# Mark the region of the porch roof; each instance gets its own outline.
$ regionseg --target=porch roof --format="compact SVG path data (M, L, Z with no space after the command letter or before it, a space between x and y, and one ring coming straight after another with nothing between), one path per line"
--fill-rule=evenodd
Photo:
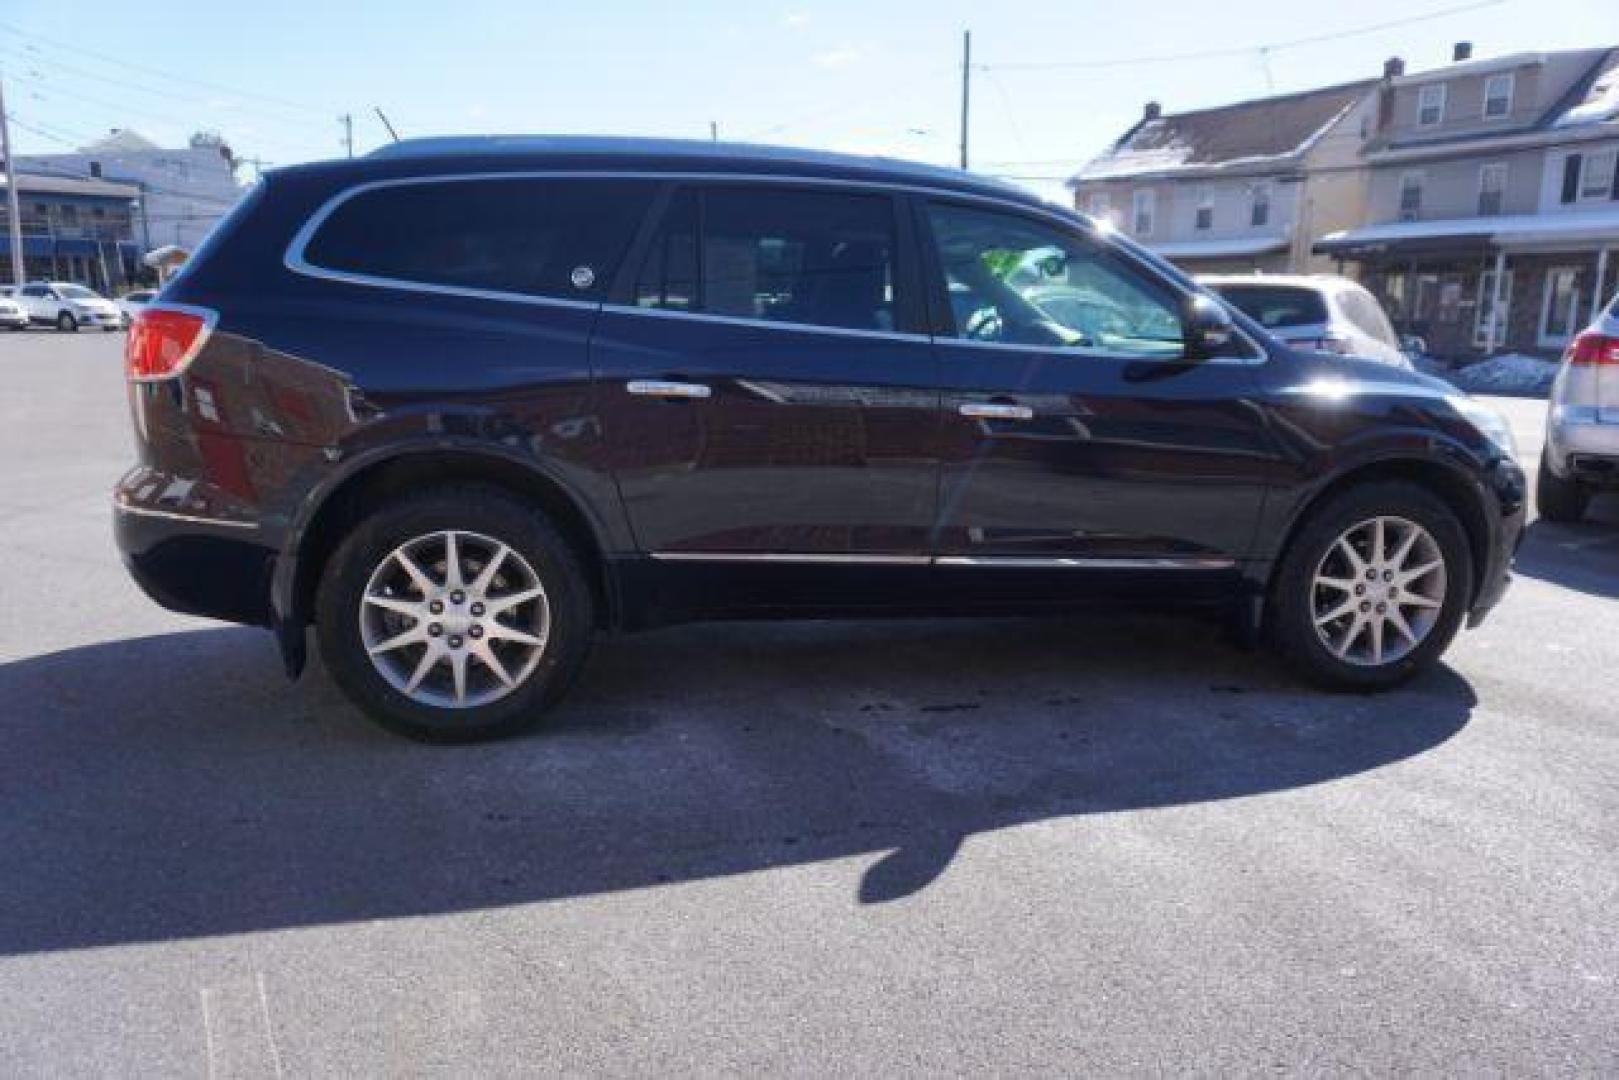
M1196 258L1237 257L1270 253L1284 249L1288 243L1286 236L1245 236L1214 239L1146 244L1154 253L1169 259Z
M1326 234L1313 244L1314 252L1353 258L1387 253L1484 248L1511 250L1542 248L1592 250L1610 245L1619 247L1619 207L1605 207L1597 210L1562 214L1513 215L1406 222L1392 222Z

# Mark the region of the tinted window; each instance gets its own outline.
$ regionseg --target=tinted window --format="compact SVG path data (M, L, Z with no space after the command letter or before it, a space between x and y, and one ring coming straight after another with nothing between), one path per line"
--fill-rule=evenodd
M322 224L304 253L307 261L316 267L408 282L578 299L593 299L602 296L652 197L652 185L642 181L499 178L486 180L415 183L372 189L348 199Z
M50 290L43 286L24 286L21 291L21 295L36 298L44 298L50 296Z
M634 301L638 306L690 311L697 309L698 255L697 250L698 210L696 193L688 189L678 194L667 209L657 235L643 258L636 280Z
M1370 294L1358 289L1348 289L1339 295L1339 305L1347 319L1364 333L1391 347L1398 348L1399 344L1397 336L1382 309Z
M723 315L862 330L895 329L894 278L895 227L891 200L884 196L746 188L715 188L704 193L701 310Z
M1323 324L1329 320L1324 299L1315 290L1297 287L1268 285L1218 285L1213 288L1223 297L1266 328L1284 328Z
M935 204L928 212L945 277L955 336L976 341L1089 349L1116 355L1145 358L1178 358L1183 348L1178 295L1171 288L1139 271L1111 251L1064 230L1020 216Z

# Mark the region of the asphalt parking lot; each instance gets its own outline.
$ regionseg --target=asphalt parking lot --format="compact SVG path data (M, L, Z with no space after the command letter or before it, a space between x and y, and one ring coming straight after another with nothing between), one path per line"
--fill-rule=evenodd
M1613 1073L1619 1058L1619 503L1609 498L1583 527L1532 526L1507 602L1430 677L1387 697L1321 696L1202 624L1153 618L691 626L601 643L579 688L544 735L480 747L432 750L385 735L355 714L320 672L286 683L267 634L166 614L127 581L110 543L107 491L130 458L117 335L0 335L0 794L0 1072L7 1076L602 1073L1379 1072ZM1544 403L1505 400L1532 470Z

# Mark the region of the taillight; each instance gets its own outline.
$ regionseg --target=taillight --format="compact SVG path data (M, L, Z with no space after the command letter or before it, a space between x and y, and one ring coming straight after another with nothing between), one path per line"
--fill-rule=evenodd
M126 345L126 375L130 380L141 381L169 378L179 374L201 351L217 318L216 312L203 308L153 304L133 315Z
M1619 365L1619 337L1610 336L1593 331L1585 331L1576 336L1566 350L1565 358L1571 365Z

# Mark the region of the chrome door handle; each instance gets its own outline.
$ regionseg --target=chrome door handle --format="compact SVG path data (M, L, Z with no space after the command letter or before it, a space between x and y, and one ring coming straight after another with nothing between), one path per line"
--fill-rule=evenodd
M968 402L960 405L958 411L961 416L984 419L1023 420L1032 419L1034 414L1032 409L1026 406L988 402Z
M711 388L705 384L660 380L631 380L626 385L627 391L633 395L685 399L708 399L712 393Z

